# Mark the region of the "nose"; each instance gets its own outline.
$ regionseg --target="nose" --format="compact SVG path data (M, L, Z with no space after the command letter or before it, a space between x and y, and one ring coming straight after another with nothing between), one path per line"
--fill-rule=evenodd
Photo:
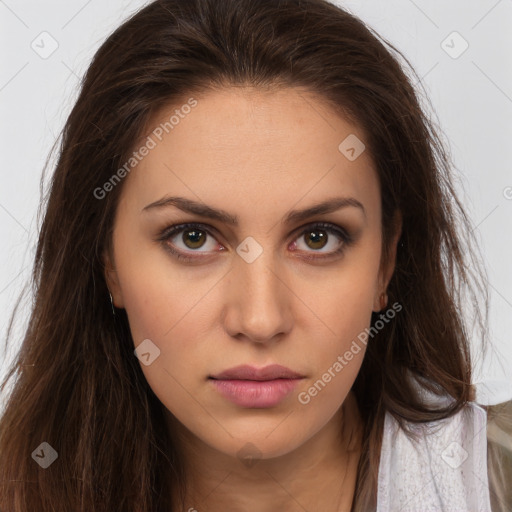
M235 338L261 344L266 344L275 342L290 332L292 325L292 306L293 294L279 264L276 263L270 250L264 252L252 262L246 261L237 255L233 268L227 277L225 288L226 299L223 318L225 331Z

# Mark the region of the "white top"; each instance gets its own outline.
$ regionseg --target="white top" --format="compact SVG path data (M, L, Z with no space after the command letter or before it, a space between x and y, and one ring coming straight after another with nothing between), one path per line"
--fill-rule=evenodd
M418 443L411 439L400 429L398 423L389 412L386 412L378 477L378 491L376 512L492 512L491 508L487 469L487 412L477 403L471 402L456 414L447 419L420 424L411 423L413 430L419 434ZM449 396L439 397L419 387L417 388L428 403L447 404L453 398ZM509 383L505 400L510 400L512 396L512 388ZM480 405L492 405L492 400L487 400ZM478 392L479 382L477 386L477 400L484 395Z

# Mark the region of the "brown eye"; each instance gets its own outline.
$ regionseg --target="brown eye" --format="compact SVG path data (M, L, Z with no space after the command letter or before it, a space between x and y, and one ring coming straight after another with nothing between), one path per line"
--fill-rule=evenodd
M341 253L345 247L352 243L352 239L344 230L337 226L329 223L317 223L304 229L297 240L294 244L294 250L299 250L306 253L307 257L319 258L333 256ZM319 253L318 256L314 255L315 252ZM327 248L326 251L321 249Z
M180 260L189 261L203 257L208 253L212 253L221 246L211 234L211 232L199 224L183 224L169 227L162 232L157 241L164 243L164 247Z
M196 249L201 247L204 243L206 239L206 232L201 230L195 229L183 229L182 241L188 248L192 249Z
M315 229L317 230L310 230L304 234L306 240L306 244L312 249L317 250L323 248L327 244L328 240L328 236L324 230Z

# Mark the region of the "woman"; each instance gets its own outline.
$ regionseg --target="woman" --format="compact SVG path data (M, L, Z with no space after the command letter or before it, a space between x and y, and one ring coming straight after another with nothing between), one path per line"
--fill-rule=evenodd
M358 19L324 0L163 0L149 4L117 29L97 52L83 82L81 93L64 129L61 150L48 197L34 265L35 302L19 356L9 375L17 376L0 424L0 510L83 511L354 510L510 510L511 438L510 401L490 408L475 402L468 330L460 310L468 291L478 325L485 330L477 299L485 290L483 280L474 277L471 228L452 186L448 157L394 53Z

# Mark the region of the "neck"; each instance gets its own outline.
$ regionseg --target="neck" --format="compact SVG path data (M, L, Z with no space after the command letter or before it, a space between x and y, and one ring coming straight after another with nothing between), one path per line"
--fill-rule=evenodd
M254 460L252 464L244 465L237 459L218 451L204 443L181 426L179 435L186 464L186 495L184 512L218 512L229 510L234 512L250 510L254 512L297 512L307 510L329 510L339 512L349 512L352 506L361 447L363 424L354 395L350 391L343 404L328 423L304 444L290 453L275 458ZM172 510L180 510L184 507L175 505Z

